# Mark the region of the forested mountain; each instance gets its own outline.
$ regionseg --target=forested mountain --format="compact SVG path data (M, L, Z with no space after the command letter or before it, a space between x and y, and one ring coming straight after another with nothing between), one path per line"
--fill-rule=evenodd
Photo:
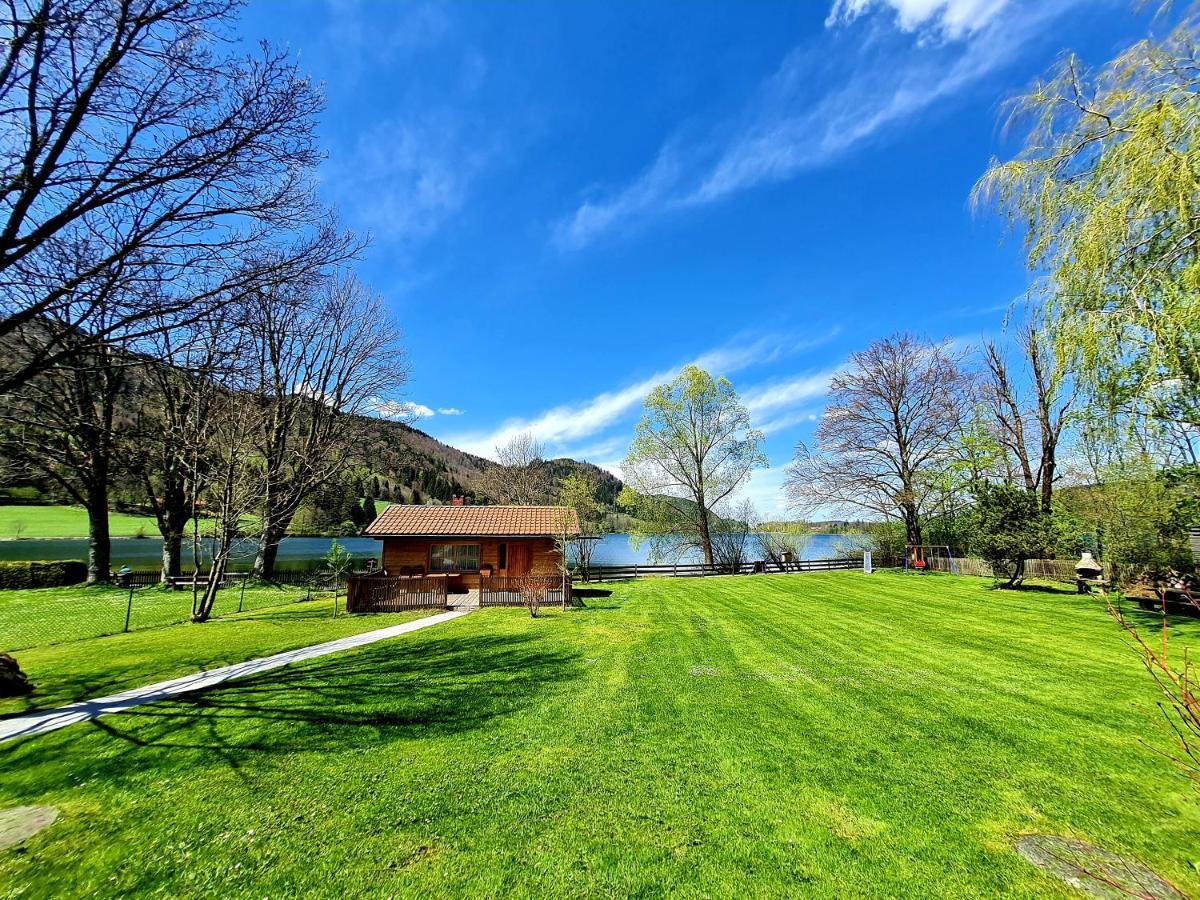
M456 494L463 494L470 503L486 504L492 501L485 493L483 474L491 462L451 446L402 422L359 416L352 464L340 479L324 486L299 511L290 531L295 534L320 534L356 531L389 503L439 504L448 502ZM28 472L9 471L0 493L0 502L72 502L53 481ZM574 472L587 471L597 480L599 501L613 512L622 483L610 473L590 463L563 458L546 462L555 485ZM113 475L113 504L126 512L146 509L144 486L119 460ZM128 424L138 419L137 391L126 397L119 418ZM136 452L136 448L126 446L126 452Z

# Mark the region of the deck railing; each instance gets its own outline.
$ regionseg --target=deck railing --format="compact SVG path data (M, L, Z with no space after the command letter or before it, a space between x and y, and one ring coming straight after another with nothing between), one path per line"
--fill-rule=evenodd
M346 610L351 613L380 612L396 612L415 609L447 608L447 579L443 577L422 577L414 576L392 577L378 575L350 576L346 586Z
M530 593L536 594L539 604L563 604L564 581L560 575L540 576L530 575L526 576L480 576L479 597L480 606L528 606ZM565 585L566 601L569 604L571 597L571 583L568 578Z

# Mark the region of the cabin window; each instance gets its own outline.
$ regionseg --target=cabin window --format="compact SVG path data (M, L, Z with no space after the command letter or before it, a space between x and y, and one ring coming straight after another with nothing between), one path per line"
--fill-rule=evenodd
M432 546L430 554L430 570L434 572L478 572L480 567L480 544L445 544Z
M507 570L507 543L500 543L498 547L498 559L497 568L500 570Z

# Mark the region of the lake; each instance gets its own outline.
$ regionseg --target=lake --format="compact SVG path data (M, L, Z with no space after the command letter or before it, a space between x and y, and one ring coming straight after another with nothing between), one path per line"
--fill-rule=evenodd
M281 570L302 570L315 568L328 552L332 540L336 540L353 556L357 566L370 557L378 559L381 543L375 539L356 537L287 537L280 543L278 565ZM77 538L0 540L0 561L87 559L87 541ZM153 569L161 565L161 538L113 538L112 543L112 565L115 570L126 565L135 570ZM593 555L593 564L622 565L651 562L648 544L636 548L628 534L611 534L601 540ZM829 558L838 555L837 542L847 540L846 535L814 534L809 539L802 554L805 559ZM254 559L254 543L247 542L235 552L230 567L236 571L249 569ZM190 568L191 546L185 543L184 566ZM699 561L697 557L688 557L678 561Z

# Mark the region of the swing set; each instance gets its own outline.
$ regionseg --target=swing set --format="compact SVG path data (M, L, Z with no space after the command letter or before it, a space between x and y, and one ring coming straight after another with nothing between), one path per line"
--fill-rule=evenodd
M904 569L906 574L911 571L921 575L931 571L943 571L958 575L958 570L948 545L908 545L906 549ZM945 560L945 564L941 564L941 560Z

